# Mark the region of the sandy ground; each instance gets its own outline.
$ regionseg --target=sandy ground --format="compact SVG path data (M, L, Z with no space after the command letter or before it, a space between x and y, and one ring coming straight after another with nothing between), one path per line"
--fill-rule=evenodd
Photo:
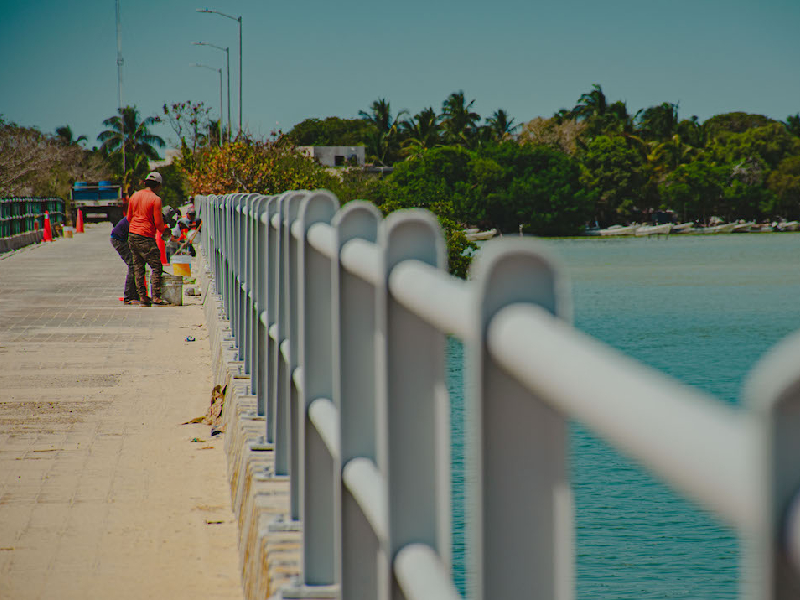
M85 234L0 257L0 599L237 599L242 599L234 523L220 437L211 438L209 426L180 424L204 413L211 399L211 374L207 334L199 298L186 298L190 305L179 307L129 307L120 303L126 268L109 243L109 224L88 225Z

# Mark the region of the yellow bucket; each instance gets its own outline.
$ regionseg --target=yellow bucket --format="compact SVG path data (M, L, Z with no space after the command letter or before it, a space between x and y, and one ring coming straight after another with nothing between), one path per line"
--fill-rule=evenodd
M173 274L177 276L191 276L191 257L186 255L174 255L170 257L170 263L173 268Z

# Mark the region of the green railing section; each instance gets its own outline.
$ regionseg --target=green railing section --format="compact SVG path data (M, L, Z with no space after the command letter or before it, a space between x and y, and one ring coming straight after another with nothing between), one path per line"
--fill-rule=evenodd
M66 217L66 203L64 199L58 198L24 197L16 197L12 198L0 198L0 239L10 237L44 228L45 212L49 213L51 226L64 225Z

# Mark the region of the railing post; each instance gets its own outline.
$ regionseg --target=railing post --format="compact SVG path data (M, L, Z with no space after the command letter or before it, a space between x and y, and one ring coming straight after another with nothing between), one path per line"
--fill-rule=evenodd
M292 226L298 217L301 204L310 192L301 191L290 194L284 205L284 234L283 239L284 281L286 332L282 343L281 353L284 357L285 365L285 395L283 400L288 412L288 435L290 492L290 518L294 521L300 521L300 471L302 467L300 459L300 441L297 433L303 418L303 413L300 409L300 392L297 386L295 371L298 367L299 323L302 308L299 303L300 255L300 246L302 242L293 235Z
M342 207L333 219L336 259L332 265L333 329L333 401L339 412L340 438L340 457L336 468L340 499L340 571L341 597L353 600L371 600L388 597L388 559L383 550L386 540L380 540L353 496L341 482L341 471L352 459L365 458L376 464L378 453L376 435L377 416L375 395L376 385L375 343L376 293L371 284L348 272L341 265L341 251L349 241L358 239L376 243L382 215L373 203L362 201L351 201Z
M296 291L297 287L296 254L290 231L291 225L297 215L299 204L308 192L288 192L280 198L278 249L279 279L277 283L278 337L277 374L276 381L275 460L276 475L288 475L297 473L297 452L292 433L297 427L296 389L292 379L296 367L297 335L297 320ZM299 503L296 477L290 477L290 516L292 520L299 520Z
M265 227L266 245L262 257L266 263L265 292L265 307L262 313L262 319L266 328L266 342L263 360L265 368L265 388L266 400L264 409L266 418L266 442L272 444L276 444L277 400L278 389L277 385L279 361L280 320L278 298L280 292L281 270L279 258L280 238L280 218L281 196L273 196L268 200L265 212L261 217Z
M379 469L386 476L389 521L387 554L392 562L403 547L413 543L423 543L432 548L449 570L451 549L450 526L450 488L449 401L444 378L444 358L445 336L395 300L390 290L390 278L393 267L411 258L445 270L446 266L445 244L435 217L430 212L411 210L392 213L383 221L379 230L379 239L383 252L383 285L377 291L377 377ZM405 598L395 578L391 576L391 598Z
M254 383L252 391L257 397L257 415L266 416L266 356L268 344L268 323L266 319L267 291L267 275L268 261L266 256L267 236L268 225L264 218L271 198L267 196L260 196L256 203L253 217L255 234L255 242L253 246L252 264L253 288L253 322L256 329L252 357Z
M309 412L312 403L318 401L331 403L333 392L331 258L311 245L307 237L311 227L318 223L329 224L338 207L338 201L334 195L326 191L312 192L303 200L292 232L299 252L298 259L298 357L299 373L297 377L300 421L297 431L300 469L297 475L300 493L300 505L303 528L303 581L306 586L331 586L337 583L337 564L334 517L338 511L338 503L334 493L334 461L338 454L338 447L330 452L320 433L310 419Z
M566 418L533 396L497 365L487 347L487 331L494 315L504 307L517 303L534 303L559 316L567 314L566 286L559 271L548 257L532 248L532 240L497 240L483 249L474 270L477 293L474 334L467 342L466 370L472 382L467 385L467 433L468 471L474 483L468 487L467 540L470 556L468 568L469 588L475 600L492 600L496 598L544 598L568 600L573 597L573 508L567 461L568 443Z
M800 333L796 333L779 344L757 366L746 386L745 397L755 417L759 438L760 455L753 458L759 462L754 470L761 478L751 483L761 493L760 511L753 531L743 531L742 596L757 600L792 600L800 598L800 376L797 369L800 364Z

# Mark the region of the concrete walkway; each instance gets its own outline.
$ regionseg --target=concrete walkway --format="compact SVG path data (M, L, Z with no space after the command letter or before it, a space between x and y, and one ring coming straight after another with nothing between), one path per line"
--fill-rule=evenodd
M199 298L184 307L128 307L120 303L126 268L109 243L110 224L87 225L86 234L0 256L0 599L238 599L242 598L236 534L221 440L211 437L209 426L180 424L205 413L212 393L208 337Z

